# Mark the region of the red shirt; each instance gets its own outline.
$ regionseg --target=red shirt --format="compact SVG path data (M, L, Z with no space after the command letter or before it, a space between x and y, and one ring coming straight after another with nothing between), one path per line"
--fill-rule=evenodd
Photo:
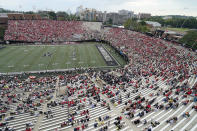
M120 116L120 120L122 120L122 116Z
M31 131L31 128L26 128L26 131Z

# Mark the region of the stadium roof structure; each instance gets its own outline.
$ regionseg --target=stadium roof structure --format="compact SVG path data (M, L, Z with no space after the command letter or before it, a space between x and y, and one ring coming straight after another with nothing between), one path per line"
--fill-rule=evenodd
M151 21L145 21L146 24L151 25L154 27L161 27L161 24L157 22Z
M0 13L0 18L8 18L8 17L7 13Z

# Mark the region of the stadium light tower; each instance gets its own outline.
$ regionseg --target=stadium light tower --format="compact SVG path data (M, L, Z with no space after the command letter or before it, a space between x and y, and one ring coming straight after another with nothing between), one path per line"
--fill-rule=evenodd
M187 17L183 22L181 26L181 29L187 20ZM184 8L183 10L187 9L188 8ZM184 13L183 16L185 16Z
M18 7L18 11L19 13L22 9L22 5L19 5Z
M186 18L181 26L181 29L187 20L187 18Z
M66 12L70 15L71 15L71 10L69 8Z

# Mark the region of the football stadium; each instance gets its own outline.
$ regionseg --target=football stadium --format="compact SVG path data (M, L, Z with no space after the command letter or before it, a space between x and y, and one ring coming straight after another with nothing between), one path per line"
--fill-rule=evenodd
M132 30L118 27L106 26L101 22L96 22L69 20L33 19L33 17L21 20L18 14L12 19L8 19L3 41L0 48L0 131L197 131L197 57L196 53L174 42L163 39Z

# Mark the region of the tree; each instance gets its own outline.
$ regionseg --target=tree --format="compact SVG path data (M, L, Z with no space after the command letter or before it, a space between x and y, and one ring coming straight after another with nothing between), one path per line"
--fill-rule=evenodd
M149 27L145 25L141 25L140 28L140 30L138 31L145 33L146 32L150 32L150 28Z
M110 18L109 17L108 24L111 25L113 24L113 20Z
M70 14L69 18L70 16L70 20L79 20L81 19L77 16L72 14Z
M5 28L1 27L0 28L0 40L4 40Z
M141 32L146 33L144 32L148 32L151 30L149 28L144 21L142 21L138 23L136 19L129 19L124 23L124 27L127 29L129 29Z
M34 12L32 11L29 11L25 12L25 14L34 14Z
M127 22L126 20L124 24L123 24L126 29L130 29L131 23L132 23L132 19L128 19Z
M184 37L180 39L179 42L185 44L186 47L191 48L195 50L197 50L197 31L195 30L191 30L193 31L188 31L188 33L184 36L182 36Z
M159 22L163 27L165 24L165 23L164 19L160 16L153 16L153 17L142 19L145 21L154 21Z
M128 19L126 22L125 20L124 27L127 29L137 30L138 26L138 24L136 20L132 19Z
M48 11L49 18L53 20L57 20L57 17L55 12L51 11L49 13Z
M70 15L69 17L68 13L61 11L57 12L56 14L58 18L58 20L69 20L70 18L69 19Z
M142 20L142 21L139 22L139 24L141 24L143 26L147 25L146 24L146 22Z
M193 28L197 28L197 22L196 18L192 17L172 17L172 19L168 19L164 20L161 16L153 16L153 17L145 19L142 20L149 21L155 21L160 23L161 24L163 25L161 26L170 26L176 28L191 28L189 29Z

